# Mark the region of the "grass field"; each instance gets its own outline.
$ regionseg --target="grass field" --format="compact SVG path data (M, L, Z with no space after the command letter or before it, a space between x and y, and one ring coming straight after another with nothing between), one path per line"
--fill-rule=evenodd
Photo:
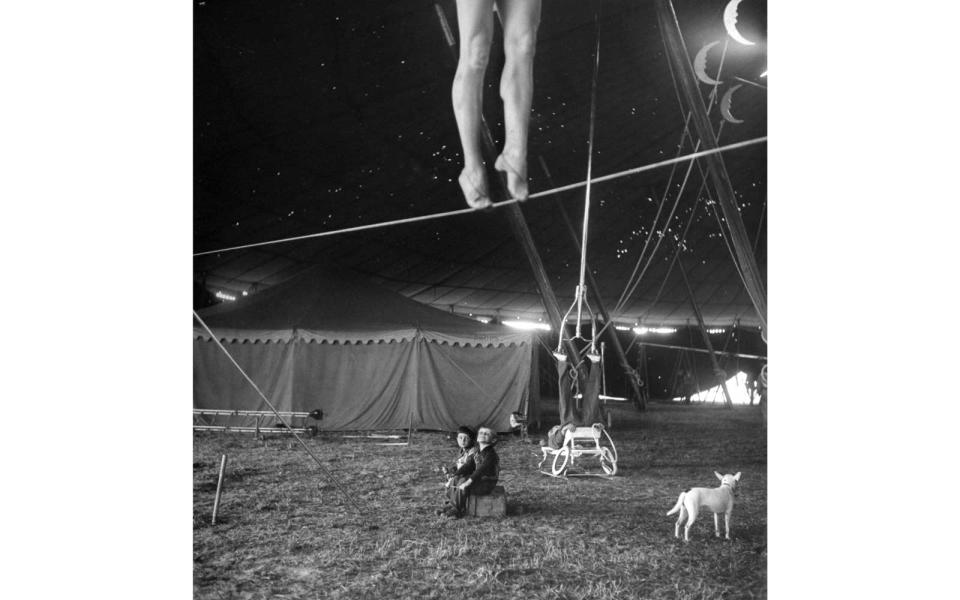
M501 435L497 448L502 464L501 479L509 497L506 519L447 519L433 514L443 503L442 479L434 468L453 461L456 445L451 434L414 431L411 446L385 446L328 432L306 440L325 468L316 464L291 436L272 435L261 441L249 434L196 433L194 437L194 592L196 598L482 598L764 598L767 590L766 497L766 432L759 408L652 404L643 414L626 407L616 407L611 435L619 453L617 476L553 478L537 472L540 453L536 435L527 443L512 435ZM700 515L687 545L673 537L674 516L665 516L680 492L692 486L717 486L713 472L743 472L729 541L713 537L712 515ZM217 524L210 523L221 453L229 456Z

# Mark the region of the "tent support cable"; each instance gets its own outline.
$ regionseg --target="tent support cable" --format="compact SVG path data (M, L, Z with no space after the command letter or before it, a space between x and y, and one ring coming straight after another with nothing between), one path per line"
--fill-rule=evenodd
M677 150L678 157L683 149L685 139L689 138L694 152L700 148L700 141L694 143L692 134L690 130L690 123L693 116L693 111L685 111L671 62L668 59L667 64L674 83L674 88L680 110L686 113L684 124ZM639 265L645 254L648 242L646 242L632 274L614 308L615 315L619 316L624 309L628 298L632 295L650 264L652 264L653 256L648 259L647 265L634 282ZM716 101L719 82L723 69L727 47L725 42L718 69L717 76L718 81L714 85L708 98L707 113L711 111ZM691 162L677 195L677 203L684 192L693 163ZM673 170L664 191L664 195L661 201L661 208L664 204L672 182ZM700 194L706 187L706 176L700 167L701 178L702 178L700 189L697 194L698 202ZM656 228L660 213L659 208L650 232L651 236ZM721 121L717 134L718 142L724 125ZM670 52L666 42L663 38L665 55ZM671 219L668 219L664 227L665 232ZM671 264L668 274L673 268L673 264ZM653 251L654 255L656 251L656 245ZM664 284L667 282L665 277Z
M666 285L679 257L693 221L700 203L700 198L698 194L689 218L681 236L680 240L673 254L674 255L654 298L650 305L646 310L641 320L654 308L659 301L666 287ZM634 337L634 341L638 338Z
M726 166L719 155L710 155L706 161L716 196L727 222L733 247L736 251L744 277L744 285L765 330L767 325L767 294L750 243ZM668 57L672 61L681 90L689 108L694 114L693 122L699 138L707 148L719 147L697 86L697 79L690 60L675 11L671 0L655 0L660 28L669 49Z
M256 384L236 361L197 313L193 310L193 315L221 350L271 410L280 421L292 434L311 458L315 461L328 479L334 483L347 502L353 506L362 517L365 511L358 505L350 494L345 490L341 484L320 461L299 435L296 434L274 406Z
M732 398L726 384L726 373L720 367L716 354L710 341L702 315L687 277L685 269L683 265L683 260L679 259L677 265L687 291L692 309L702 335L705 347L709 352L709 356L711 361L714 374L718 379L726 398L726 403L727 408L732 407Z
M613 308L614 314L618 316L622 313L624 303L631 292L627 291L635 287L634 282L641 279L651 264L661 241L663 236L659 236L648 257L647 251L660 222L660 217L667 202L675 171L673 168L659 202L658 207L651 224L650 229L635 263L633 270L624 285L624 289ZM674 204L664 224L665 229L668 225L674 214L679 201L679 197ZM677 149L678 157L682 151L683 135L681 135L681 142ZM681 186L681 192L686 183L686 176ZM642 271L640 265L644 265Z
M516 198L493 203L491 207L480 209L472 207L450 211L352 227L254 243L193 253L193 257L224 253L239 250L343 234L423 221L467 214L484 210L490 210L518 203ZM601 183L679 163L695 160L702 157L738 149L766 142L767 135L748 140L697 152L594 178L590 182L594 184ZM551 195L584 187L588 184L586 180L530 194L528 200L546 197Z

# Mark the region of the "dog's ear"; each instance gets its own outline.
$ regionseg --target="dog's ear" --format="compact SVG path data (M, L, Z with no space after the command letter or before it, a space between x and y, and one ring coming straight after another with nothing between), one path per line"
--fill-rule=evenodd
M737 481L739 481L741 476L741 472L737 472L734 478Z
M717 478L721 481L723 480L723 476L717 472L715 471L714 473Z

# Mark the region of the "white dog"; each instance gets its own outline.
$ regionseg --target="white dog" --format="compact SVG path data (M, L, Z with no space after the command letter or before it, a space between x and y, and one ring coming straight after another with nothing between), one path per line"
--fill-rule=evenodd
M719 488L710 488L696 487L681 493L675 506L666 514L669 516L679 511L679 516L675 526L675 537L679 537L679 529L685 518L684 540L689 542L689 535L690 527L696 519L700 508L705 507L713 511L716 537L720 537L719 524L719 513L723 513L725 518L726 534L726 539L730 539L730 520L734 504L734 498L741 473L721 475L715 471L716 476L721 482Z

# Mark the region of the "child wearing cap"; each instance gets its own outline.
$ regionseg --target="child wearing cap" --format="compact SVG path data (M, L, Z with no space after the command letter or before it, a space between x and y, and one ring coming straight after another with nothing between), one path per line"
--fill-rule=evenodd
M469 495L485 495L490 494L498 483L500 469L498 456L494 448L496 437L492 429L488 427L480 427L477 432L477 441L479 448L453 475L446 484L450 507L441 513L449 517L463 517Z
M459 451L458 457L453 467L447 469L447 474L451 475L468 462L471 456L477 452L476 435L472 429L467 426L460 426L458 429L457 440Z

